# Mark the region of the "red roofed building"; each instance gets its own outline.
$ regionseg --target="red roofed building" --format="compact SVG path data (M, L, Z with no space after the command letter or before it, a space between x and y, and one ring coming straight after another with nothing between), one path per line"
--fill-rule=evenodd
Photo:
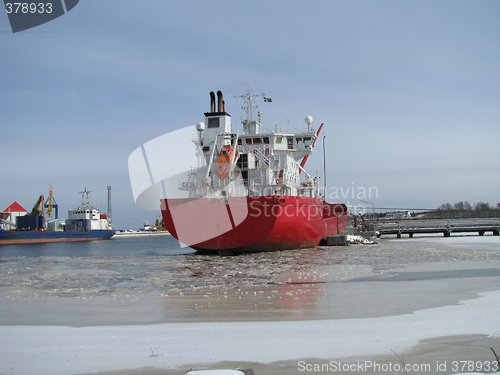
M15 224L16 220L16 217L21 216L23 216L27 214L27 210L23 207L16 201L13 202L13 203L3 210L0 214L1 219L3 220L0 226L1 229L12 229L12 226L5 223L3 221L9 222Z

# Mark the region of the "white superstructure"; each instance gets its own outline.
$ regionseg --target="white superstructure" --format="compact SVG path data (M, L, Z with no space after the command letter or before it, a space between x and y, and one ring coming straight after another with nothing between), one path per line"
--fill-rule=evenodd
M319 131L312 128L312 116L307 116L305 120L307 128L299 133L273 131L264 133L260 132L262 115L260 111L254 116L256 94L252 95L248 92L243 96L245 115L242 120L243 128L242 135L232 131L231 116L226 112L222 93L218 90L217 95L218 107L216 111L215 94L210 92L211 103L210 112L205 113L205 122L197 125L198 136L194 140L198 156L198 168L190 173L187 181L183 182L179 188L190 192L190 197L230 195L234 196L249 195L253 196L270 195L303 196L315 197L319 195L317 179L308 174L301 165L311 153Z
M103 214L97 209L91 206L89 199L90 192L86 188L81 192L82 196L82 204L77 208L68 210L68 218L65 222L66 230L108 230L113 229L107 214Z

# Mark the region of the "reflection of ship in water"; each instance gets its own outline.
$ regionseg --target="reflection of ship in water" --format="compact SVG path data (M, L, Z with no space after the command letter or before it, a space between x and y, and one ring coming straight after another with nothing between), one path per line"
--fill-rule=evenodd
M321 302L325 294L325 284L314 283L300 285L286 284L237 288L200 288L175 291L170 290L163 296L169 296L163 300L163 317L176 321L184 321L191 316L197 316L205 321L219 321L221 316L225 316L227 320L258 320L274 318L281 320L286 319L311 319L322 317Z
M180 184L179 189L186 192L187 198L163 198L161 209L165 226L175 238L203 253L235 253L316 247L326 237L345 231L347 220L347 209L345 205L327 203L319 193L318 181L303 168L313 149L323 124L317 129L313 129L311 116L306 116L306 127L298 133L277 130L261 134L261 111L254 115L256 95L246 94L242 96L246 115L242 120L243 130L241 135L232 130L231 117L226 111L222 94L219 90L217 94L218 109L216 109L215 94L211 92L210 112L205 113L205 123L197 124L198 136L195 142L198 158L198 167L189 173L186 180Z
M49 198L45 201L44 196L40 195L31 212L17 212L15 219L15 224L7 219L2 219L3 225L7 224L15 229L0 229L0 244L18 244L85 241L108 239L112 237L115 232L112 228L111 219L109 215L101 212L90 204L89 197L90 192L86 188L81 192L82 198L82 202L80 206L76 208L68 210L68 218L64 220L58 218L58 206L52 195L52 189L49 189ZM108 209L110 212L110 196L111 192L110 187L108 187ZM52 211L55 210L55 218L52 220Z

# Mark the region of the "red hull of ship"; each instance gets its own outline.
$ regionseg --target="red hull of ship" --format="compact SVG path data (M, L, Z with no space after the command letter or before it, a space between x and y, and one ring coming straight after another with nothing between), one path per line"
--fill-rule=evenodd
M347 207L342 204L329 204L318 198L291 196L262 196L258 197L228 198L216 200L208 198L190 199L165 199L161 201L163 220L167 230L178 240L202 253L238 253L306 248L318 246L322 239L345 231L347 223Z

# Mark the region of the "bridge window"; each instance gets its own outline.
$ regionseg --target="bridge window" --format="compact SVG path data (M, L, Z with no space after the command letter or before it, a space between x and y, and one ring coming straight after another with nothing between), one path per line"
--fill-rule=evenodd
M263 143L265 144L269 144L269 137L263 137Z
M282 136L277 136L276 139L275 143L282 143Z
M246 138L246 144L252 144L252 138Z
M242 145L242 140L240 137L238 140L238 145Z
M254 144L261 144L261 138L254 138L253 141Z
M218 128L220 127L220 123L219 118L208 118L208 128Z

